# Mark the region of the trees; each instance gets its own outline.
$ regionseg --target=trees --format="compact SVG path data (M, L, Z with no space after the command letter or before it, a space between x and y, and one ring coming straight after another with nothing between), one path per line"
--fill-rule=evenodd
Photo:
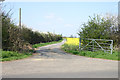
M21 51L23 49L22 46L23 45L24 45L23 41L22 40L20 34L21 36L20 29L20 28L14 24L12 20L11 19L11 18L9 14L11 13L7 12L9 13L2 12L2 49L5 50L17 51Z
M9 14L11 13L7 12L9 13L2 12L2 49L4 50L15 51L22 52L20 51L25 51L30 50L27 48L34 44L45 42L57 41L62 39L62 36L61 35L53 34L48 32L47 34L45 33L41 33L37 31L33 31L33 30L28 28L24 25L23 24L21 29L19 26L15 25L13 21L12 22L11 18Z
M78 38L76 36L70 35L70 38Z
M88 17L91 19L87 21L89 22L83 24L82 26L83 26L82 30L78 32L79 36L82 38L86 38L101 39L113 39L116 45L117 44L118 46L118 35L120 37L120 35L117 34L120 34L118 32L117 17L113 16L110 15L105 17L101 17L100 15L94 15L94 17Z

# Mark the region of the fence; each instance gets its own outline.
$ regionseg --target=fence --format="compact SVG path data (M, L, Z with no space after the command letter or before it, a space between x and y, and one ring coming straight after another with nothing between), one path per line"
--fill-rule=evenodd
M113 48L113 40L99 39L84 39L80 38L79 43L79 50L83 50L94 51L100 51L100 50L105 52L110 53L112 54Z

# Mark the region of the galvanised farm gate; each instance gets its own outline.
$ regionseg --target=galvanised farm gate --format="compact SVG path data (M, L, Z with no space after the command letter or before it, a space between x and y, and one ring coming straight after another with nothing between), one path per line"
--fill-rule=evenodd
M112 55L113 47L113 40L99 39L84 39L80 38L79 43L79 50L83 50L92 51L103 51L107 53L111 53Z

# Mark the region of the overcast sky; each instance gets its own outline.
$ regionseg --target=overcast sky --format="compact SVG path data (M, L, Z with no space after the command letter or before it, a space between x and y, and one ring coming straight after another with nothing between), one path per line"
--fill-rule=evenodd
M12 20L13 18L17 25L19 21L19 8L23 9L22 10L22 24L24 24L28 26L28 27L34 29L32 30L36 30L44 32L50 31L48 32L54 32L59 34L63 34L64 36L68 36L73 35L77 36L77 33L83 23L88 21L89 17L89 16L93 16L95 14L105 15L107 13L114 14L112 15L117 15L118 11L118 3L116 2L5 2L3 3L7 5L6 10L7 11L11 8L12 8L12 12L14 12L13 16L12 14Z

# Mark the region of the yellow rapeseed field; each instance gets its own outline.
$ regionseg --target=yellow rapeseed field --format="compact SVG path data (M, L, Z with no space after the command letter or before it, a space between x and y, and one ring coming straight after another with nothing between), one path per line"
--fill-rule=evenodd
M66 44L75 45L79 45L79 38L67 38Z

